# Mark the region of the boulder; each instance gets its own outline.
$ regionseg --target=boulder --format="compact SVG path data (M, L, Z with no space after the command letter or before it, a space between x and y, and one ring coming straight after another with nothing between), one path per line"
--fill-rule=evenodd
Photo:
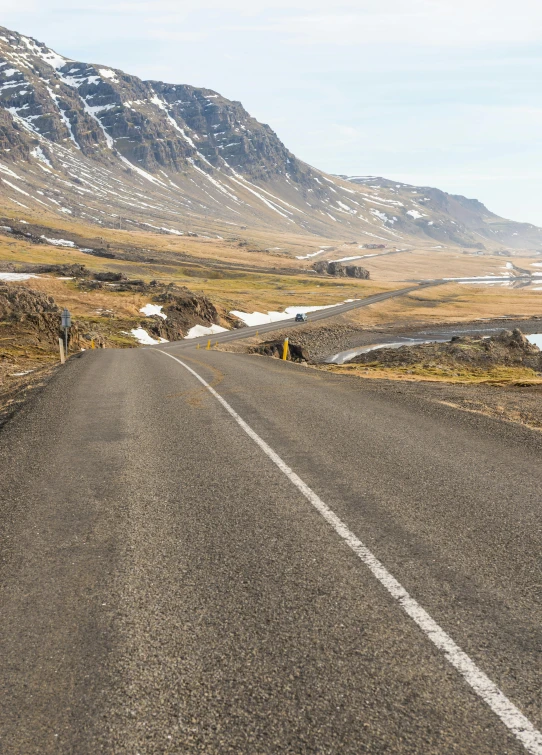
M360 266L349 265L345 267L346 275L348 277L367 280L370 278L370 274L368 270Z
M361 279L369 279L370 275L369 271L361 267L352 265L344 266L341 262L320 260L313 263L312 268L317 272L321 274L326 274L335 277L349 277Z

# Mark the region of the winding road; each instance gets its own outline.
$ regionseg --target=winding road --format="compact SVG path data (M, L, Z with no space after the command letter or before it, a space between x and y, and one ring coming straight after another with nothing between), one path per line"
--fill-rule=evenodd
M341 315L353 310L363 308L390 299L404 296L412 292L453 282L474 283L480 279L472 278L458 278L454 279L432 279L417 281L409 286L381 293L350 301L307 314L308 322L313 323ZM191 344L205 343L210 337L214 343L220 343L248 338L258 334L263 334L283 329L303 326L303 322L296 323L294 317L274 322L231 330L227 332L190 339ZM513 280L520 280L533 281L530 276L518 276ZM511 281L508 277L499 278L495 276L495 281Z
M0 490L1 557L0 751L10 755L181 754L394 753L498 755L542 752L541 665L541 434L523 427L461 411L376 384L263 357L199 350L187 343L145 349L92 351L72 359L0 432L2 483Z
M356 309L362 308L390 299L400 297L417 290L444 284L444 280L429 280L420 282L410 286L350 301L307 314L308 322L316 322L334 317ZM217 334L211 336L213 342L220 343L248 338L257 334L264 334L286 328L303 326L304 322L295 322L293 315L291 318L255 326L244 327ZM190 339L191 344L206 343L210 336L203 336L195 339Z

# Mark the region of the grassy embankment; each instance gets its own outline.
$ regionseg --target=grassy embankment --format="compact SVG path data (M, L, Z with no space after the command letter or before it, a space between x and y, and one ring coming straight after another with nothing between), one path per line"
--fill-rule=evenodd
M338 374L351 375L364 378L412 381L421 382L425 381L461 384L481 384L499 386L511 385L520 386L538 385L542 384L542 377L531 369L519 367L497 367L487 370L472 368L449 367L437 365L416 364L403 367L384 367L376 361L374 363L364 364L322 365L321 368Z
M352 311L345 316L350 323L370 327L387 327L391 325L420 327L440 324L466 322L504 317L520 319L525 318L542 317L542 292L531 289L514 289L481 285L466 285L450 283L445 285L413 292L403 297L388 300L375 307Z

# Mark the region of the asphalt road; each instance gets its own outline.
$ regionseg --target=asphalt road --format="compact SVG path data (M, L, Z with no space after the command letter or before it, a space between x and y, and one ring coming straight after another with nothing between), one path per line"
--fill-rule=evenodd
M363 308L386 300L403 296L411 292L450 283L451 279L429 279L415 282L409 286L347 302L342 304L307 314L308 322L316 322L334 317L356 309ZM217 334L211 336L212 342L220 343L248 338L253 336L257 333L261 335L270 332L292 327L303 327L303 322L296 323L294 317L290 319L254 326L240 328ZM195 339L190 339L192 344L208 342L209 336L203 336ZM454 279L465 282L477 280L470 278ZM523 276L528 281L533 279L527 276ZM502 280L507 282L508 278L503 277ZM522 276L519 276L515 280L520 280Z
M315 322L333 317L389 299L403 296L413 291L444 284L444 280L429 280L420 282L407 287L366 297L361 299L348 302L322 310L318 310L307 315L308 322ZM262 334L282 329L286 327L296 327L303 326L303 322L295 322L295 317L288 319L260 325L240 328L217 334L211 336L213 343L220 343L252 337L257 333ZM208 341L209 335L191 339L191 344L204 343Z
M0 751L9 755L202 753L293 754L398 753L494 755L542 751L536 732L511 729L511 720L541 728L541 435L528 429L392 392L368 383L262 357L207 351L171 344L162 348L91 351L73 359L0 432L1 487L0 492L1 556ZM181 359L229 403L226 407L171 355ZM487 702L496 689L511 703L497 714ZM457 645L471 664L469 674L457 670ZM356 544L358 537L383 566L380 572ZM457 644L447 650L438 647L439 631ZM388 579L389 572L412 597L410 603ZM475 691L477 674L497 686ZM324 502L343 525L317 507ZM436 624L428 631L427 613Z

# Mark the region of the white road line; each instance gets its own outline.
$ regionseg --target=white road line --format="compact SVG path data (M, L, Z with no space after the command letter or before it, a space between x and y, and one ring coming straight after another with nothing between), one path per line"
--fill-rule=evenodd
M164 351L157 350L180 364L198 380L218 401L248 435L289 479L366 565L378 580L398 602L405 611L464 678L469 685L493 711L532 755L542 755L542 734L501 691L489 678L434 620L423 608L402 586L374 555L348 528L341 520L319 497L237 413L198 373L179 359Z

